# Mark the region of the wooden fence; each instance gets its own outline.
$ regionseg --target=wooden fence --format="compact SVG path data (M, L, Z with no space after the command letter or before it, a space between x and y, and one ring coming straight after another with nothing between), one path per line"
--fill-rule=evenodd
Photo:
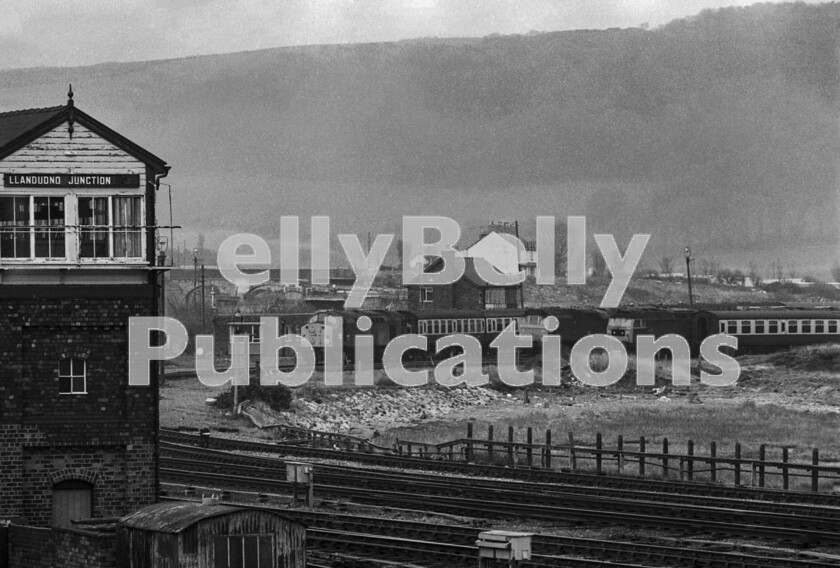
M588 443L576 440L572 432L568 432L568 442L553 443L551 430L545 430L543 443L534 443L533 428L526 428L525 440L516 440L513 426L507 428L507 440L496 438L493 425L488 427L486 439L475 438L471 422L464 438L438 444L397 440L398 453L405 456L487 463L511 467L526 467L601 474L614 474L658 478L677 478L684 480L758 487L775 487L786 490L832 491L840 479L840 466L820 464L820 454L817 447L810 451L806 461L793 461L790 447L771 448L777 459L770 459L767 445L760 445L757 455L745 456L740 443L735 443L729 456L720 455L717 442L712 441L702 454L696 450L693 440L686 441L684 453L672 453L668 438L662 438L654 445L644 437L630 440L619 435L612 447L605 446L602 435L597 433L594 440Z

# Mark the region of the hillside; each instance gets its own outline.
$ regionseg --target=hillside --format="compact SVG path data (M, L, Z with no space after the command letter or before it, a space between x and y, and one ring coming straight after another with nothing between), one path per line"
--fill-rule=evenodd
M588 214L591 230L621 233L652 232L655 256L680 253L684 244L718 250L821 244L815 255L825 262L837 237L838 69L837 41L840 5L770 4L710 11L649 31L638 29L562 32L456 41L409 41L400 43L290 48L152 62L109 64L74 69L42 68L0 72L0 110L62 104L69 81L73 83L78 106L171 162L175 219L191 233L206 232L213 239L243 229L276 240L279 215L330 215L337 230L392 229L405 214L446 214L469 226L495 218L520 219L527 230L536 214Z

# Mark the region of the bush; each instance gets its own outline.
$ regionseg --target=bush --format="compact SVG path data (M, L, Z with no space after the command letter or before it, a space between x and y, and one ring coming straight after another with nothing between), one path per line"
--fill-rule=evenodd
M239 387L238 392L238 397L239 403L246 400L255 401L262 401L271 409L277 411L289 410L293 399L292 390L284 385L266 386L252 383L246 386ZM214 405L219 408L230 409L233 403L233 388L217 396Z

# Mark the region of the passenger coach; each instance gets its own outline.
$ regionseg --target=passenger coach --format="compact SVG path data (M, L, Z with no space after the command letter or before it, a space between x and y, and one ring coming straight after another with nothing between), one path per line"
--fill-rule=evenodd
M840 343L840 309L777 309L712 311L716 321L716 333L724 333L737 337L739 344L738 352L769 351L785 347L834 342Z

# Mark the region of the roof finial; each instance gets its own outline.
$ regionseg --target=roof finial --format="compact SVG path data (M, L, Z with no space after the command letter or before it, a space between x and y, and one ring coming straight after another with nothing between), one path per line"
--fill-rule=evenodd
M72 84L69 84L68 98L68 102L67 105L71 107L75 105L74 104L73 98L74 94L72 88Z

